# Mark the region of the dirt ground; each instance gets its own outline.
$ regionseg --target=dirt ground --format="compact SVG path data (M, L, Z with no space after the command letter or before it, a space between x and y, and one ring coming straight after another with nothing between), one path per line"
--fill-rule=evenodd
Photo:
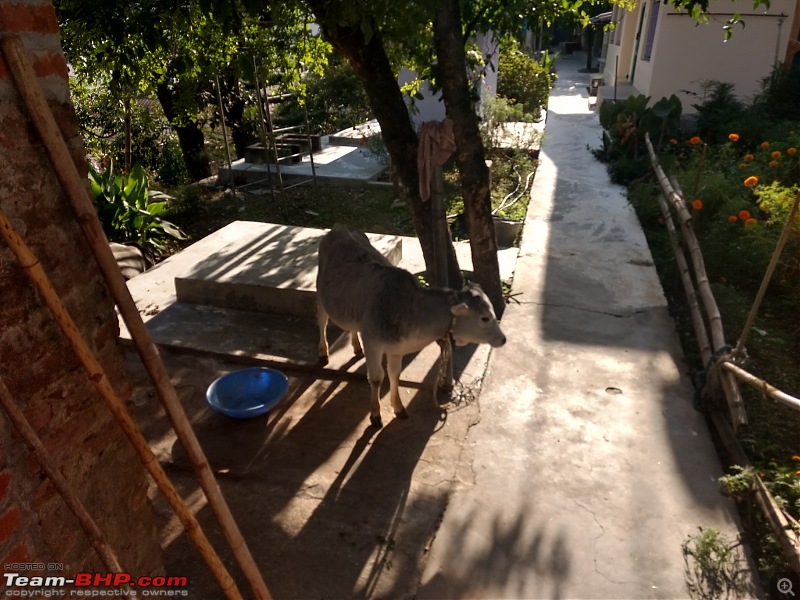
M212 411L204 400L207 386L218 376L243 365L208 356L163 354L165 364L220 486L272 594L277 598L342 598L351 597L406 598L414 596L429 547L454 486L463 478L469 479L469 448L462 447L470 426L480 421L480 412L476 399L488 356L487 348L467 347L456 352L456 372L460 380L445 411L433 404L431 394L439 348L433 345L408 361L401 379L401 397L411 417L407 420L395 419L384 396L382 430L369 426L367 384L362 360L353 360L351 348L342 338L334 347L331 360L350 373L343 379L287 372L291 383L286 397L268 415L248 420L234 420ZM133 397L138 420L156 455L235 578L245 599L253 595L234 561L192 472L187 456L180 446L134 350L128 349L128 368L134 387ZM205 600L223 597L217 583L155 487L151 491L156 509L168 575L187 576L190 597Z

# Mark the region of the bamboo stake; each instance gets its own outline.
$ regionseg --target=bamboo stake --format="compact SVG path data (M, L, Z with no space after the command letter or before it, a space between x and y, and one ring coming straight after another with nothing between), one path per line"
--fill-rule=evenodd
M722 367L728 370L739 379L758 389L775 400L785 405L795 409L800 410L800 399L794 397L780 390L762 379L755 376L738 366L728 361L721 362Z
M791 228L796 219L800 202L800 190L799 190L782 232L763 278L755 300L749 314L740 337L734 350L734 356L742 352L746 343L750 331L755 321L756 316L780 257L791 230Z
M25 443L70 510L76 518L103 564L109 571L118 573L123 571L116 554L106 540L104 535L70 485L58 470L53 460L35 431L15 401L2 378L0 378L0 401L9 418Z
M102 367L81 335L77 327L52 286L40 263L13 227L4 212L0 208L0 234L14 254L26 274L39 292L81 363L89 378L137 452L142 462L181 521L188 534L213 572L228 599L241 600L242 597L229 573L211 546L195 517L188 508L167 476L108 379Z
M651 163L665 195L679 216L680 227L691 256L697 288L708 318L713 347L718 351L726 345L721 316L710 286L699 243L690 225L691 217L686 207L684 198L675 190L678 186L670 181L659 163L648 134L646 134L645 139ZM747 424L747 417L742 397L736 381L730 373L720 371L720 381L735 429Z
M43 94L19 36L10 35L0 38L0 48L5 56L8 67L37 130L60 182L97 260L107 285L127 326L138 352L178 438L185 449L202 488L238 563L250 585L257 600L271 600L271 595L221 492L156 348L133 300L111 252L99 221L85 181L78 173L77 169Z
M712 354L704 320L701 313L697 296L683 249L680 245L677 233L668 204L663 195L659 193L658 201L664 216L670 239L679 269L681 279L688 301L691 317L703 363L707 364Z

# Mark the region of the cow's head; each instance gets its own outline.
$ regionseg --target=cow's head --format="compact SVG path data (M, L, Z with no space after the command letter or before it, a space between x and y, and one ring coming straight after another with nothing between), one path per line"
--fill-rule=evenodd
M499 347L505 344L506 338L501 330L493 308L488 298L478 284L470 284L454 294L455 298L451 310L454 320L452 331L452 335L456 345L462 346L471 343L487 343L494 347Z

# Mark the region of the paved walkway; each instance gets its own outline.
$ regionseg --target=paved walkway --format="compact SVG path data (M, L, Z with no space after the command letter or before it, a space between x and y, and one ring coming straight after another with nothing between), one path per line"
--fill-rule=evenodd
M692 388L675 331L640 225L621 188L610 183L604 167L586 148L600 144L601 128L588 103L588 75L577 72L586 61L576 54L558 59L559 76L550 102L546 131L513 286L522 303L509 305L502 322L509 344L492 352L480 402L480 418L467 437L456 485L431 548L417 598L688 598L681 544L701 526L718 528L733 540L738 535L734 505L719 493L720 465L702 416L691 408Z

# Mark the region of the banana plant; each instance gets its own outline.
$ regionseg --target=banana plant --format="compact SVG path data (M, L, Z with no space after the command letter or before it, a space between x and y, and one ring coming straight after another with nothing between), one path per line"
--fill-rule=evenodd
M140 165L135 164L128 173L115 174L112 161L102 174L89 165L89 181L97 212L105 233L109 241L122 243L135 242L157 256L162 255L167 251L170 242L187 238L177 226L161 217L172 197L158 190L150 190L146 174Z

